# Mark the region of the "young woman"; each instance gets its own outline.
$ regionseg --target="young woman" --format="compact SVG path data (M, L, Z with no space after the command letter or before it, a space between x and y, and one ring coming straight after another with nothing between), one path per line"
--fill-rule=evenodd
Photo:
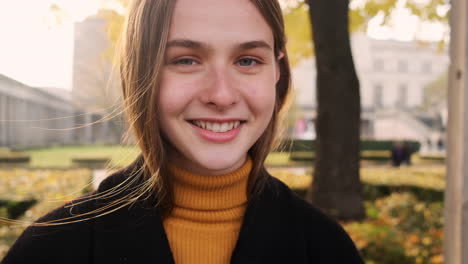
M285 46L284 27L280 7L276 0L137 0L132 3L126 24L121 62L121 75L125 108L131 129L141 151L140 157L131 165L107 178L91 196L83 197L49 213L27 229L13 246L2 263L209 263L301 263L344 264L363 263L352 241L338 224L298 197L286 186L269 175L264 168L264 160L273 146L278 127L279 115L290 90L290 74Z

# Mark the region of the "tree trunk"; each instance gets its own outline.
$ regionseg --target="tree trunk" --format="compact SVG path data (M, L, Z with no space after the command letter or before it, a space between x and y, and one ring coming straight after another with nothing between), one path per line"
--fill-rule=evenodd
M359 82L355 70L350 46L348 8L349 1L345 0L307 0L311 19L316 58L317 72L317 100L318 105L316 121L316 158L313 182L307 194L307 199L331 216L341 220L357 220L365 217L362 194L362 187L359 174L360 146L360 105Z

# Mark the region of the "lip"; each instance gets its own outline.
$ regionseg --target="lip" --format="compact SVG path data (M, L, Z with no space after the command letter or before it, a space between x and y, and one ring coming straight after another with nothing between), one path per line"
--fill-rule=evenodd
M187 119L187 121L197 121L214 122L221 123L225 122L240 121L241 123L246 121L246 119L238 118L196 118L192 119Z
M204 139L210 142L219 144L228 142L232 141L236 138L244 124L244 120L236 118L228 119L205 118L201 119L191 119L196 120L210 122L222 122L241 121L240 125L235 128L225 132L216 132L204 129L197 126L191 122L187 121L194 129L198 135Z

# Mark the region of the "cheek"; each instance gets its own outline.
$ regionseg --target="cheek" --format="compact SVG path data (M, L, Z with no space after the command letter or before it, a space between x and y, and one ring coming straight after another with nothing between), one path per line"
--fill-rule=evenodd
M161 83L159 101L158 101L164 120L164 115L169 115L178 114L182 112L188 104L192 101L199 86L198 82L195 80L188 80L179 76L174 76L174 74L168 73L164 73L162 77Z
M258 116L265 117L269 119L272 115L275 103L276 93L276 87L275 83L272 78L265 78L265 79L254 82L249 83L246 90L246 97L249 105L252 111Z

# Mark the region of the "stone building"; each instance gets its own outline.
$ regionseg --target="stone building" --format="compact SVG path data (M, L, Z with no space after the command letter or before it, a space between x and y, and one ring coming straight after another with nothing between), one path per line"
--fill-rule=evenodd
M412 114L424 103L426 87L446 73L448 69L449 59L446 49L441 51L436 43L424 44L413 42L405 42L390 40L380 40L372 39L363 34L354 34L351 38L351 42L356 69L360 82L360 87L362 114L362 120L361 129L363 137L379 139L411 139L425 141L429 138L439 138L436 132ZM316 100L316 73L315 58L310 58L302 61L298 66L293 69L293 81L296 94L296 105L299 110L301 118L307 120L311 125L315 118ZM388 128L391 123L397 124L390 134ZM310 125L309 130L314 128Z
M107 124L103 122L91 125L89 124L100 119L100 115L83 111L79 108L66 96L61 96L56 93L51 93L49 89L42 89L28 86L1 74L0 77L0 147L11 147L15 148L30 147L42 147L54 145L84 144L101 143L109 143L106 137Z
M111 43L109 40L107 32L107 22L104 18L106 12L113 12L106 10L101 10L97 15L91 16L81 22L75 22L74 27L73 73L72 78L72 97L78 105L86 109L94 111L102 111L113 104L117 101L120 87L118 81L115 80L117 76L113 75Z
M112 46L107 33L107 22L105 17L116 11L108 10L100 10L97 14L89 17L83 21L75 23L74 28L74 44L72 89L71 94L73 102L79 107L89 112L97 113L103 116L113 115L113 118L105 122L106 127L105 137L107 142L115 144L120 143L124 129L121 115L115 115L121 110L120 83L117 73L113 69Z

